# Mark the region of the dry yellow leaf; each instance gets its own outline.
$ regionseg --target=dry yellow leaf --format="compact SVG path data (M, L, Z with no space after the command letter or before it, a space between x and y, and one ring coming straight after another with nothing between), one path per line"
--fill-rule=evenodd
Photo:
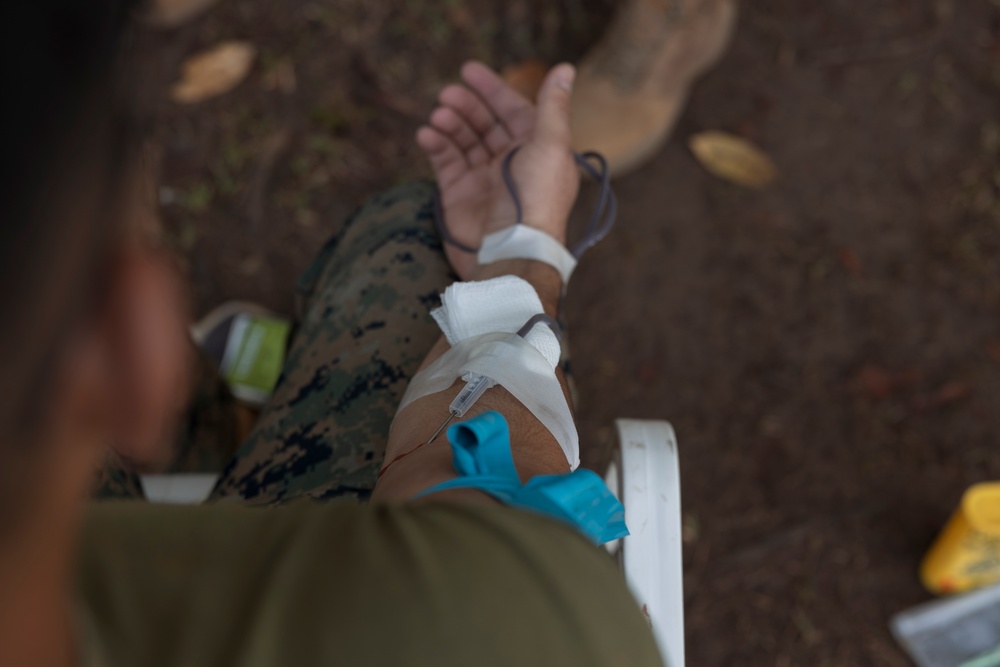
M181 80L172 88L171 96L174 101L182 103L195 103L228 92L244 80L249 72L256 54L256 48L248 42L240 41L230 41L221 43L208 50L188 58L183 65Z
M762 151L746 140L734 135L719 131L705 131L692 136L689 142L689 146L696 159L707 171L720 178L742 186L753 188L763 188L770 184L777 178L778 172L770 158Z

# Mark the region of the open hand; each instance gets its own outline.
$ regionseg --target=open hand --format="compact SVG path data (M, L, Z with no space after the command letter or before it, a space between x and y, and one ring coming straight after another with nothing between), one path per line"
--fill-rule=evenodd
M493 70L479 62L467 62L460 71L465 85L449 85L439 94L439 105L430 116L428 124L418 130L416 140L431 162L440 190L445 223L453 237L465 246L478 248L484 236L516 223L515 206L502 179L501 168L504 157L515 147L521 147L513 160L511 172L521 200L524 223L544 231L564 243L568 216L578 193L579 179L572 153L569 119L571 88L575 73L571 65L559 65L550 71L541 88L537 107L506 84ZM477 267L475 255L446 243L445 250L451 264L461 279L469 279Z

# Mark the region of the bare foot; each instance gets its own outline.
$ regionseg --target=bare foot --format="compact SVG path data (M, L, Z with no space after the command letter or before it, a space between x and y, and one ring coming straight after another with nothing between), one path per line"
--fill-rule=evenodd
M465 85L449 85L439 94L439 106L430 114L429 123L418 130L416 140L431 162L441 193L444 222L453 238L465 246L478 248L485 235L516 222L515 207L503 181L501 167L504 158L514 147L523 146L512 164L512 175L520 193L525 223L539 228L564 241L566 219L578 190L578 177L570 148L569 101L573 70L569 65L561 65L550 72L539 95L539 108L507 85L493 70L479 62L468 62L461 68L461 75ZM476 255L446 242L444 251L460 279L469 280L477 267Z

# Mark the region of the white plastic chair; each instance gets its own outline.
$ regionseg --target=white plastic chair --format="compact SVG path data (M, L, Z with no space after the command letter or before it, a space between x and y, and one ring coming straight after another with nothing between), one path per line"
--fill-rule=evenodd
M607 546L610 551L617 555L629 587L648 620L667 667L684 667L682 535L678 454L673 427L667 421L616 419L618 444L606 475L606 483L623 504L630 535Z

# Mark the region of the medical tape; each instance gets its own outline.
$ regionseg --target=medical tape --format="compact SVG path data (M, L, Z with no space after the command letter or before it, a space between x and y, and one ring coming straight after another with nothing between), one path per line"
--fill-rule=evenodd
M468 373L475 373L492 378L532 413L549 431L560 445L572 470L579 466L579 437L564 392L549 361L533 346L515 333L488 333L461 340L412 379L399 406L400 411L418 399L450 388L457 379Z
M524 259L542 262L554 268L560 275L564 285L568 284L570 278L577 264L577 260L565 246L549 234L525 224L517 224L488 235L484 238L477 257L479 264L486 264L502 260L515 259Z

